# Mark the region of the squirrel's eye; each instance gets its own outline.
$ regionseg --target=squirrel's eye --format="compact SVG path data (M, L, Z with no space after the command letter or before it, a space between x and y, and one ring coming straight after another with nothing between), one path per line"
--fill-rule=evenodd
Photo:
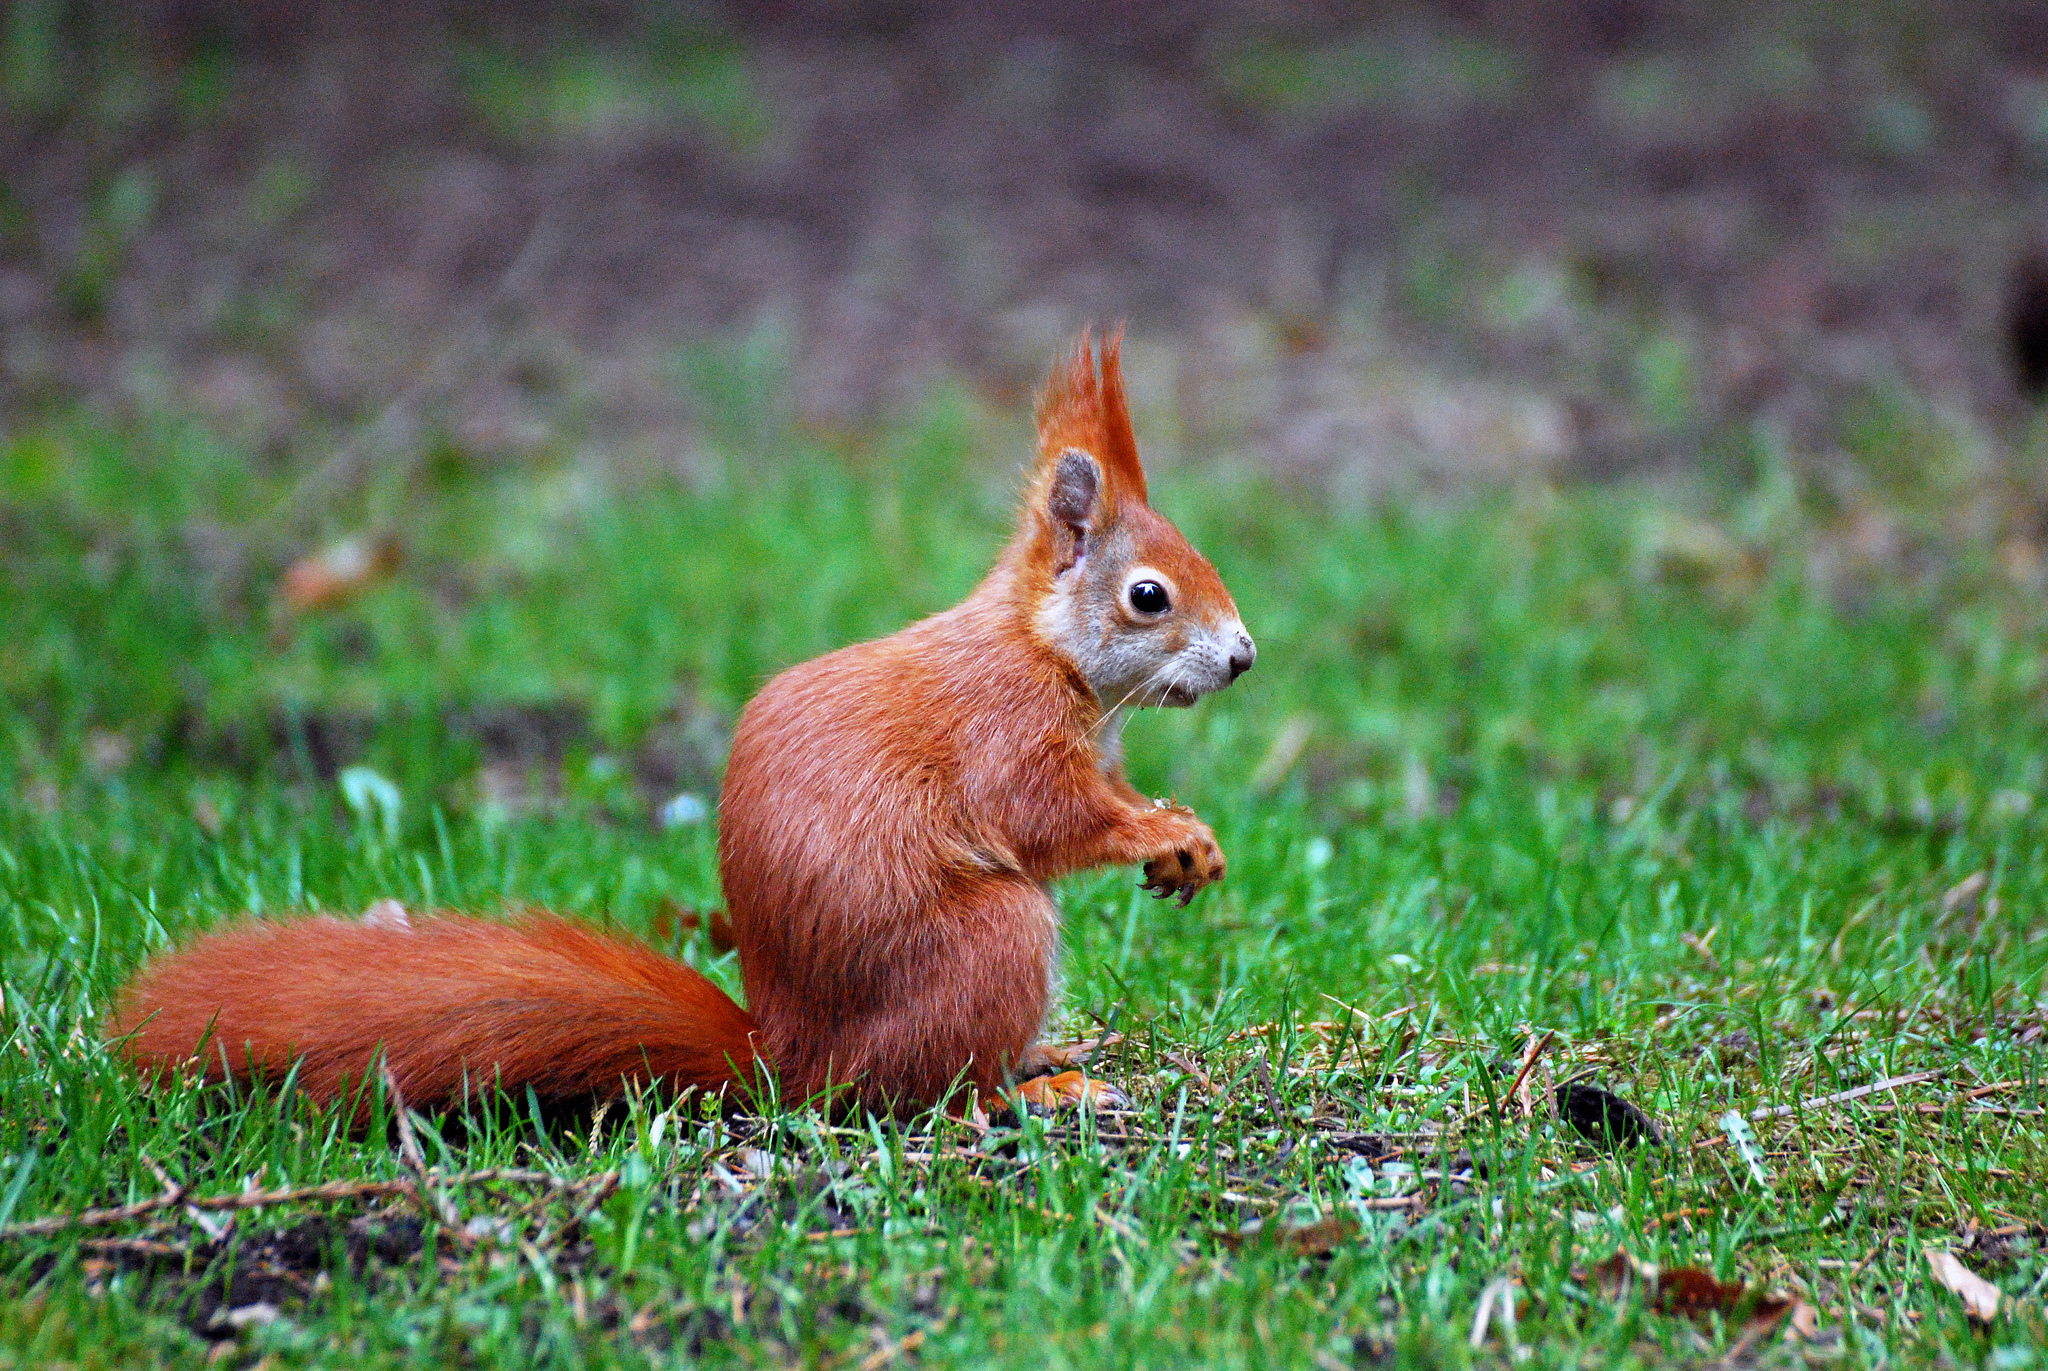
M1163 613L1170 608L1170 598L1167 591L1160 583L1150 580L1142 580L1134 583L1128 588L1127 596L1132 609L1142 614L1152 615Z

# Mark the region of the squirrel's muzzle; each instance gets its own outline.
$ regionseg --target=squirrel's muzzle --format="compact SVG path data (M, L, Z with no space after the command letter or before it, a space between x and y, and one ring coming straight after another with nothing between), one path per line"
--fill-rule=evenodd
M1256 646L1250 635L1241 628L1235 634L1235 645L1230 654L1228 662L1231 681L1234 681L1253 666L1256 660Z

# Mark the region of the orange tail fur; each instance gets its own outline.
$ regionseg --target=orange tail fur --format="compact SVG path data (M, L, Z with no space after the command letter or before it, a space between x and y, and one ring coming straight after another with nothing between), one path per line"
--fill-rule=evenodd
M467 1088L531 1088L544 1099L612 1096L628 1079L713 1088L753 1077L755 1021L704 976L647 948L556 917L536 915L505 923L455 916L420 917L397 925L319 917L246 924L212 934L145 967L120 995L108 1034L135 1067L161 1075L194 1065L211 1076L278 1078L300 1061L299 1087L315 1099L329 1102L362 1083L381 1052L409 1106L435 1108L455 1103Z

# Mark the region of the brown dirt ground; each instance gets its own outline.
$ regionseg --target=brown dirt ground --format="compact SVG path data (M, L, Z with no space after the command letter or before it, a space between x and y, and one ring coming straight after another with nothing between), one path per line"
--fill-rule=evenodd
M2006 353L2008 283L2048 204L2048 9L2019 3L1946 6L1938 26L1912 6L1683 4L1662 0L1356 7L1311 3L735 4L715 21L742 49L765 126L736 135L677 118L509 130L481 116L463 54L495 51L533 71L571 51L626 72L650 40L647 7L236 5L163 0L93 9L92 58L72 62L79 94L0 121L0 423L82 396L114 413L197 412L286 458L317 458L403 395L417 400L370 440L392 451L438 438L492 458L568 447L641 464L689 466L712 422L678 378L678 348L755 336L787 355L785 397L799 421L829 432L858 429L953 374L1013 407L1080 322L1129 319L1134 385L1155 455L1244 453L1360 491L1405 481L1679 467L1755 419L1797 460L1826 467L1859 396L1890 387L1995 452L2011 446L2026 411ZM105 227L121 178L150 205L130 229ZM1257 88L1274 70L1312 73L1299 102ZM194 70L224 72L205 100L191 96Z

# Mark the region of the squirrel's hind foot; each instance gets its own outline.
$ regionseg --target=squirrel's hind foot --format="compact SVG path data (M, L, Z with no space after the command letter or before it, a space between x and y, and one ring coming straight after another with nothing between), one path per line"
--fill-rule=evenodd
M1130 1108L1130 1101L1121 1090L1103 1079L1087 1077L1082 1071L1067 1071L1056 1075L1035 1077L1020 1083L1016 1091L1025 1105L1054 1109L1076 1107L1119 1110Z

